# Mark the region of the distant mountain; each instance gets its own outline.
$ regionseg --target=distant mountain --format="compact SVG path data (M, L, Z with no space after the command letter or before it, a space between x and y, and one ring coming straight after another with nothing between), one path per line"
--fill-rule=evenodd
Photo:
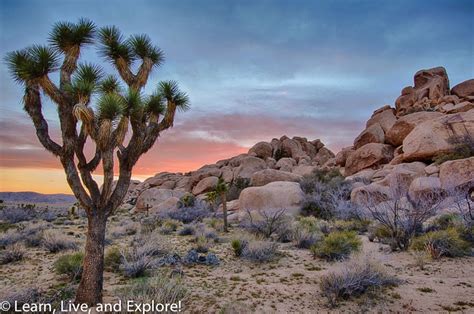
M72 195L64 194L44 194L33 192L0 192L0 199L4 201L13 202L38 203L72 203L76 202L76 198Z

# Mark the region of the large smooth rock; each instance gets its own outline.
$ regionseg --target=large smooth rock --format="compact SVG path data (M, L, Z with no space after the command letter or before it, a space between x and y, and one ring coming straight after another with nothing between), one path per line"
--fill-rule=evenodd
M438 154L449 152L453 150L455 143L452 142L453 135L458 136L474 134L474 110L466 112L447 115L424 122L416 126L403 141L404 161L421 160L430 160Z
M447 190L458 187L474 187L474 157L470 157L470 158L448 161L440 165L439 176L441 183L442 188Z
M452 88L451 93L461 98L466 98L469 96L474 96L474 79L470 79L458 84Z
M293 174L302 176L309 175L315 171L316 169L320 168L319 166L303 165L298 165L292 169L292 172Z
M155 188L151 188L144 191L138 196L136 206L136 210L146 210L158 205L163 202L172 197L180 198L186 193L179 190L175 190Z
M291 157L297 161L302 157L307 156L307 155L304 151L300 142L294 139L283 139L281 149L284 157Z
M269 183L277 181L283 181L298 182L303 176L288 172L272 169L266 169L257 172L252 175L251 180L251 186L263 186Z
M335 157L335 155L332 151L325 147L322 147L318 152L313 159L313 163L314 162L319 165L323 165L330 159Z
M396 121L396 117L394 113L394 109L389 107L383 107L373 113L372 117L368 120L366 124L366 128L368 128L372 126L372 125L379 124L385 133L386 132L393 126L393 125Z
M248 151L249 155L253 153L254 153L256 157L263 159L267 158L268 157L272 157L273 151L272 145L270 143L264 142L260 142L256 144Z
M247 156L241 160L238 167L234 169L234 179L239 178L246 178L250 179L252 175L256 172L267 168L267 165L265 161L259 158L251 156Z
M149 213L154 214L160 214L169 212L177 209L177 204L179 200L179 198L175 197L170 197L164 201L154 206L150 209L149 208Z
M282 159L278 160L275 166L275 168L280 170L283 171L291 172L293 168L294 167L298 164L297 163L294 159L285 157L286 158L280 158Z
M295 214L299 213L304 198L304 194L300 187L299 183L293 182L273 182L264 186L247 188L242 191L239 198L240 210L259 211L270 211L274 210L285 209L288 213Z
M350 153L354 151L354 149L351 145L351 147L346 147L336 154L335 158L335 162L337 166L339 166L344 167L348 156Z
M385 135L385 141L393 146L397 146L402 145L404 139L418 124L443 116L443 114L438 112L432 112L422 111L403 116L398 119L388 131Z
M198 182L198 184L193 188L192 192L194 195L198 195L203 193L208 192L214 189L218 182L218 177L212 176L211 177L207 177Z
M384 131L379 123L375 123L370 126L363 131L358 135L354 141L354 149L357 149L369 143L384 143L385 139Z
M389 200L391 197L390 189L386 186L382 186L376 183L373 183L368 185L355 188L351 191L351 202L357 205L361 206L372 205L380 203Z
M417 177L411 182L408 193L411 198L414 199L421 198L441 192L441 183L439 178L435 177Z
M367 168L375 168L381 165L389 162L393 158L393 154L394 148L390 145L375 143L369 143L349 154L346 161L345 170L345 174L349 176Z

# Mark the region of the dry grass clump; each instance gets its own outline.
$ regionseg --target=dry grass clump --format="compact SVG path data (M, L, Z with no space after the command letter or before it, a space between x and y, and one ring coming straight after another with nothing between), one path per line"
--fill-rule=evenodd
M77 280L81 276L83 267L82 269L84 255L81 251L76 253L63 255L58 258L53 265L56 273L63 275L67 275L71 280Z
M23 246L22 246L18 244L14 244L6 247L4 250L0 251L0 265L2 265L22 260L23 259L26 252Z
M264 241L254 240L256 241L251 241L244 245L240 257L253 262L262 263L269 262L275 259L277 255L278 251L278 244L274 242L268 241Z
M66 250L76 250L79 248L77 243L66 236L61 232L57 231L50 230L44 232L42 242L42 246L51 253L55 253Z
M109 233L111 238L119 238L136 234L139 227L139 224L130 220L126 220L122 222L121 221L120 225L110 228Z
M320 287L323 295L327 298L330 305L335 306L338 301L360 295L372 290L379 289L385 287L398 285L401 281L395 277L390 275L383 269L381 265L371 260L358 258L360 259L350 260L341 264L338 269L327 274L321 278Z
M135 280L130 284L122 288L115 291L116 294L124 305L128 300L132 300L138 304L143 304L148 303L152 300L154 300L155 304L178 304L181 300L181 304L184 305L183 301L187 295L187 291L180 279L176 278L172 278L167 274L156 274L158 275L150 278L140 278Z

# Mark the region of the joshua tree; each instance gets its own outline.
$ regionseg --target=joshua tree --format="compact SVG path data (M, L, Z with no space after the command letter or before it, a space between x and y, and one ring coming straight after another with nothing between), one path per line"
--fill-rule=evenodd
M6 60L14 79L24 87L24 108L32 120L40 143L60 161L66 173L67 181L79 203L87 213L88 225L82 276L76 295L75 302L93 305L102 302L104 242L107 218L118 208L127 192L134 166L140 157L151 148L162 131L172 127L176 110L187 110L189 105L187 95L179 90L176 82L172 81L159 83L157 90L146 98L141 91L146 84L150 73L163 62L163 52L153 45L147 35L134 35L126 40L115 26L97 29L91 21L82 18L77 24L65 22L55 24L50 34L48 46L35 45L25 49L8 53ZM122 89L120 80L113 76L104 76L101 67L88 63L78 63L81 50L85 45L95 45L103 57L112 64L127 87ZM61 142L57 142L50 137L48 124L43 114L42 92L56 105L61 129ZM101 164L103 173L103 185L100 189L92 174ZM86 141L96 145L94 156L87 156L85 151ZM49 74L59 70L59 84L54 84ZM118 181L114 184L114 163L118 163Z
M223 210L224 232L228 232L227 211L227 195L228 187L224 180L220 176L217 183L215 188L215 192L219 195L220 195L223 208Z

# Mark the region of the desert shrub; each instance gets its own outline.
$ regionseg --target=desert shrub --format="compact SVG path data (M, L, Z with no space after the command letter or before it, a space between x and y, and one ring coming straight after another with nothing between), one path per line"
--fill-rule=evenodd
M170 278L169 274L161 274L150 278L142 278L136 279L130 284L122 288L116 290L115 293L124 305L129 300L133 300L138 304L148 304L150 300L154 300L155 304L177 304L183 301L187 295L187 291L179 278L174 277Z
M228 201L230 201L238 199L242 190L250 186L250 180L251 179L238 177L231 183L227 192L226 199Z
M112 247L108 249L107 249L105 253L104 260L104 264L106 269L113 272L117 272L120 268L121 260L121 256L122 256L119 248L117 247Z
M10 229L0 235L0 247L5 247L9 245L12 245L16 243L21 241L23 238L20 232L15 229Z
M194 226L189 224L188 224L186 225L185 225L179 230L178 235L183 236L194 235L196 231Z
M169 251L168 247L163 243L167 243L162 238L162 237L156 233L142 234L134 238L129 248L126 250L121 251L121 260L120 269L126 277L134 278L146 275L148 271L154 268L158 257L166 255Z
M109 233L112 238L119 238L136 234L139 227L137 223L130 220L125 220L120 223L120 225L110 228Z
M13 224L8 222L0 222L0 233L6 232L7 230L12 229L17 227Z
M42 295L39 289L35 287L30 287L13 293L5 297L3 300L7 302L11 305L15 304L19 307L23 306L25 304L29 304L38 303L42 301Z
M0 220L6 221L10 223L16 223L24 221L28 221L35 218L36 215L33 207L27 206L23 206L19 205L21 206L6 206L2 209L0 211Z
M352 252L359 251L362 245L361 241L358 237L356 232L352 231L335 231L326 236L323 240L317 243L311 247L311 251L313 256L323 258L327 260L340 260L348 257Z
M275 259L278 251L278 244L274 242L268 241L259 241L257 240L253 241L249 241L247 245L244 246L240 257L253 262L262 263L271 261Z
M78 250L78 244L59 231L45 231L43 235L42 246L51 253L55 253L66 250Z
M343 231L345 230L358 232L360 234L368 231L368 228L371 222L370 220L360 219L352 219L348 220L335 220L333 224L334 228L339 231Z
M351 183L345 180L337 169L329 170L319 170L319 169L310 174L304 176L300 183L302 189L305 194L305 199L303 203L302 210L305 215L312 215L319 218L327 220L336 216L344 219L353 218L360 218L359 209L355 205L350 202Z
M164 218L168 218L179 221L185 224L197 221L201 221L205 218L211 216L211 212L208 205L203 202L195 202L194 206L188 207L181 207L171 211L167 212L164 216Z
M179 226L181 225L180 221L172 219L167 219L163 221L160 228L159 229L159 233L163 234L164 235L170 234L176 231Z
M195 196L194 195L190 193L187 193L181 197L178 202L177 205L178 208L188 207L192 207L195 206L196 200Z
M463 240L455 228L449 228L445 230L432 231L413 239L411 246L412 250L421 251L426 250L434 260L443 256L452 257L459 257L471 254L471 249L469 243Z
M440 192L424 193L413 200L408 194L409 183L406 178L401 175L398 175L391 178L388 192L388 196L374 195L367 195L365 207L371 217L378 223L382 225L389 230L390 236L390 245L393 250L404 250L408 249L411 239L416 235L422 231L423 224L437 213L445 198Z
M390 286L398 285L401 282L395 277L387 274L387 272L381 266L373 261L365 260L350 260L340 265L338 269L327 274L321 278L320 286L322 293L327 299L330 305L335 306L340 299L347 299L351 297L360 295L370 290L378 289Z
M320 241L321 241L322 237L323 237L321 233L311 232L306 230L302 228L295 228L293 232L293 240L295 243L296 247L304 249L308 249Z
M374 223L376 224L371 224L368 228L368 235L369 241L374 242L372 241L377 240L382 243L388 243L391 237L391 233L389 229L383 225L378 223Z
M458 214L454 213L445 213L437 217L431 222L427 228L427 231L444 230L449 229L447 228L455 227L459 225L461 221L461 217Z
M224 231L224 226L223 219L215 217L209 217L204 219L203 218L203 223L204 223L209 227L214 229L218 231Z
M194 240L195 246L195 250L199 253L206 253L208 252L211 245L209 239L204 236L197 236Z
M42 223L36 223L38 224L34 224L26 226L22 231L21 229L21 234L23 238L26 245L30 247L38 247L42 244L43 238L43 232L48 228L48 224Z
M438 165L450 160L454 160L468 158L474 156L474 137L468 134L464 135L458 136L455 135L448 138L448 143L452 144L452 150L449 152L443 152L436 155L432 160Z
M279 210L261 210L254 214L247 210L247 215L246 219L242 221L241 226L257 236L261 236L265 238L274 238L279 241L286 242L291 239L291 217L287 216L284 208Z
M14 244L6 247L4 250L0 251L0 265L2 265L22 260L26 252L25 251L24 247L18 244Z
M243 250L247 245L248 243L249 242L243 239L232 239L231 244L232 249L236 257L240 257L242 254Z
M75 252L77 253L68 254L61 256L56 260L54 264L54 268L55 272L61 275L67 275L71 280L75 280L81 277L82 272L82 268L84 256L83 252Z

